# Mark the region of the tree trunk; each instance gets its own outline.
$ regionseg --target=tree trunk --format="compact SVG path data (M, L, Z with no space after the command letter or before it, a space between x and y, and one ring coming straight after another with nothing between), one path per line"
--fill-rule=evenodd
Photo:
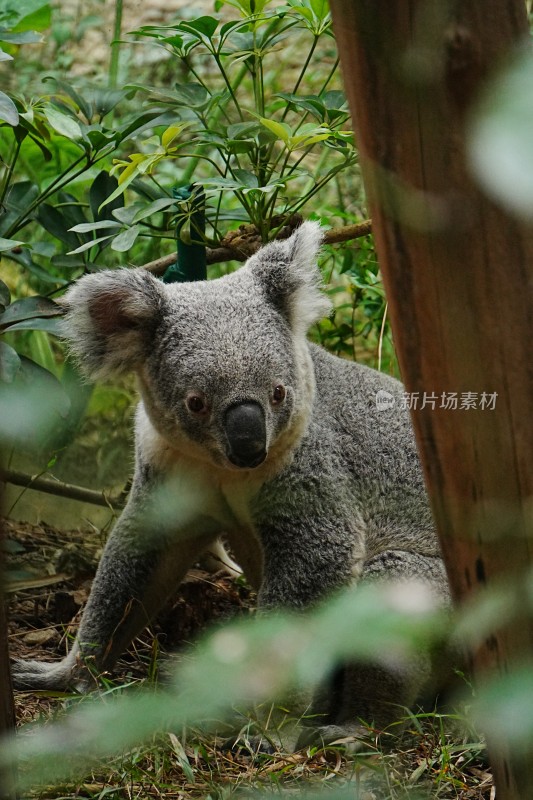
M9 663L7 632L7 622L5 610L3 588L3 525L0 517L0 740L6 734L15 730L15 717L11 679ZM3 771L0 767L0 800L11 800L15 797L14 788L14 773L10 770ZM2 486L0 482L0 497L2 493Z
M466 113L487 76L515 44L528 36L524 0L465 0L331 0L333 18L356 134L399 361L410 404L419 392L418 406L412 415L438 529L454 595L459 599L481 586L507 577L515 587L531 564L533 525L527 506L533 491L532 453L533 342L533 230L511 218L484 196L467 169L465 150ZM490 669L504 673L511 662L533 653L533 626L531 618L520 618L496 631L472 657L475 672ZM533 756L519 761L500 748L490 750L499 800L533 797ZM458 409L441 407L453 392L458 396ZM459 409L471 392L477 408Z

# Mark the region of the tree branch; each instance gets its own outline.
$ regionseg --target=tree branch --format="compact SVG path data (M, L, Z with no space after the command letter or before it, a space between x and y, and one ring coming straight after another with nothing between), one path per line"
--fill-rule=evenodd
M262 243L259 233L254 225L241 225L238 230L228 233L216 248L207 248L207 264L214 264L234 260L243 262L259 249ZM372 223L370 219L357 224L331 229L325 232L324 239L324 244L337 244L365 236L372 232ZM176 254L172 253L144 265L144 268L156 275L162 275L176 260ZM278 232L276 239L287 238L302 221L301 216L295 213ZM277 221L275 217L274 227Z
M108 495L105 491L101 492L78 486L65 483L56 479L52 480L39 476L31 476L21 472L8 469L0 471L0 481L50 494L93 504L116 510L123 508L125 503L125 496L122 492L119 496Z

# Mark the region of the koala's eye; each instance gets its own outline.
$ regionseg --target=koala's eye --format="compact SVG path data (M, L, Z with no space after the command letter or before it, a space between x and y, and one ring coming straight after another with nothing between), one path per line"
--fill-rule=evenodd
M208 411L208 407L205 398L201 394L193 393L188 395L186 399L186 404L189 411L196 415L205 415Z
M273 388L272 402L275 406L283 402L286 396L286 389L282 384L278 384Z

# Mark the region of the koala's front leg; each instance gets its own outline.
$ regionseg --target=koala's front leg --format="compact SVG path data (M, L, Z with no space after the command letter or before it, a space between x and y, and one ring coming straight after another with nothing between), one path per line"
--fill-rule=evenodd
M190 529L172 530L158 518L157 509L145 487L134 487L128 505L119 519L105 547L82 618L76 641L67 657L57 663L43 663L36 661L16 661L13 666L13 681L16 689L42 689L65 690L71 688L86 690L93 684L97 675L113 667L117 659L137 634L149 623L184 576L188 568L215 537L217 532L207 533L208 524L198 521L199 532L194 535Z

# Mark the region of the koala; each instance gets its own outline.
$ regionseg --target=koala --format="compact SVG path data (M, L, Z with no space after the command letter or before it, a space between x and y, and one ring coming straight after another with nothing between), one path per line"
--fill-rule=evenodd
M87 688L94 673L110 670L127 645L157 613L198 557L224 533L249 582L258 590L258 608L306 610L340 588L360 582L423 581L441 605L449 604L449 591L408 413L401 405L402 385L391 377L332 355L307 340L307 330L329 311L316 261L323 234L318 224L306 222L287 239L266 245L236 272L211 281L166 285L142 268L103 271L82 277L65 295L64 335L84 372L94 380L134 371L141 396L135 423L135 471L130 497L105 547L73 648L60 663L16 662L13 681L18 688L47 689ZM431 678L430 658L421 654L405 665L349 663L337 674L334 687L320 687L307 704L312 722L300 735L300 742L325 741L359 734L361 719L382 729L426 690ZM384 411L375 400L380 390L391 400Z

